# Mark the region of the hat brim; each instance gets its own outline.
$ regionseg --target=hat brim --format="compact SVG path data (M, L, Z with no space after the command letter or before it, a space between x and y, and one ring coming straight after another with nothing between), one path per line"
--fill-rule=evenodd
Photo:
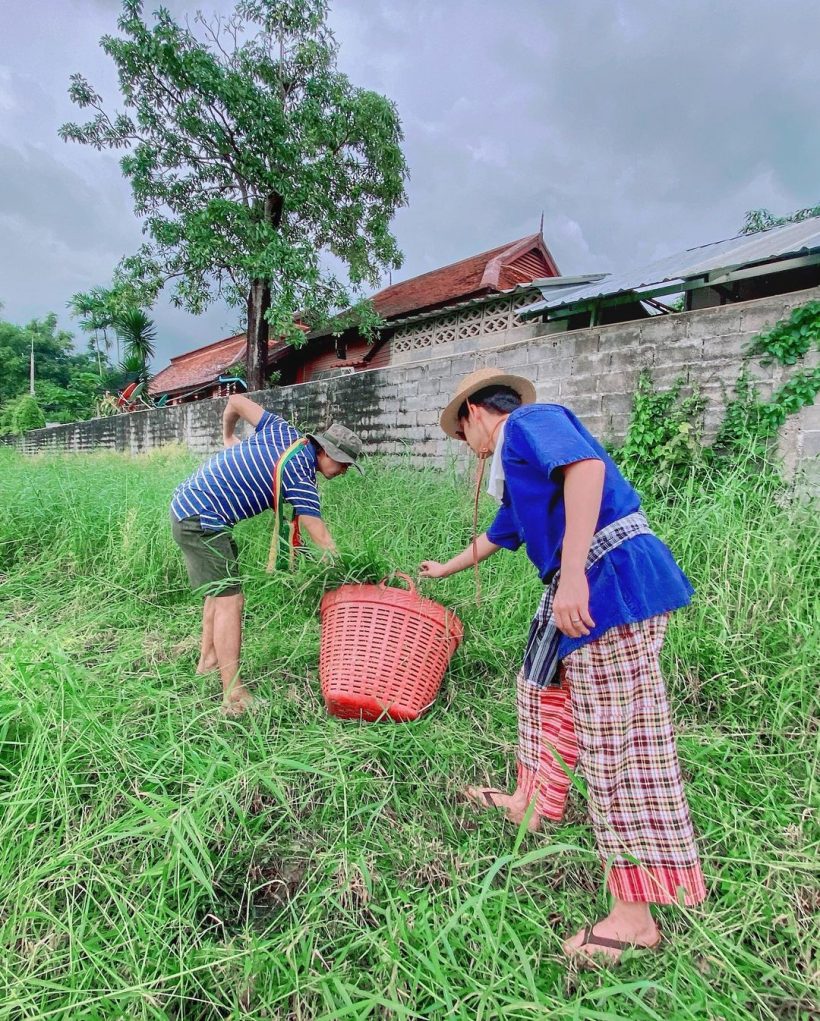
M363 470L356 460L350 455L346 453L320 433L311 434L307 432L305 435L319 444L326 454L339 463L351 465L358 470L360 474L364 475Z
M521 398L523 404L531 404L536 402L536 392L534 384L528 379L510 374L499 373L493 376L487 377L470 386L465 387L454 396L442 412L440 419L440 426L447 435L454 439L463 439L459 424L458 411L463 402L481 390L491 386L506 386L518 393Z

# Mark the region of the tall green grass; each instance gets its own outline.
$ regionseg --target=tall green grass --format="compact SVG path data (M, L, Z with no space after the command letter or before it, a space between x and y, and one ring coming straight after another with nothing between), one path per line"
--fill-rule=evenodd
M649 515L697 586L695 604L673 619L665 652L681 755L711 895L701 909L660 911L667 940L661 953L593 974L567 971L560 954L561 939L607 907L582 800L575 795L565 824L528 836L491 815L475 816L456 793L468 781L512 782L515 738L513 678L540 585L523 555L500 554L482 567L485 602L477 609L469 573L424 589L460 614L467 632L434 711L410 726L345 724L325 717L317 681L318 603L328 584L414 569L422 557L444 558L470 538L469 485L454 474L375 463L364 480L345 477L323 488L326 519L346 555L341 568L303 562L294 576L264 574L270 522L262 518L237 527L248 596L244 653L245 674L264 704L240 721L220 717L216 681L194 676L200 606L190 594L168 526L169 494L195 463L178 449L132 459L114 455L31 459L0 451L0 1019L438 1018L491 1019L789 1019L815 1017L818 887L817 708L819 553L816 511L789 499L767 473L692 474L644 501Z

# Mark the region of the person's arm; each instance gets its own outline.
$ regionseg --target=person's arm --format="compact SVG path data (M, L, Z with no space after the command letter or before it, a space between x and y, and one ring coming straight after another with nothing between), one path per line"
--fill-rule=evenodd
M472 566L474 562L474 551L473 544L471 543L466 549L443 564L435 561L425 561L420 564L419 573L421 578L443 578L459 572ZM478 537L476 544L478 560L483 561L502 548L489 540L486 533Z
M556 625L563 634L575 638L587 635L595 623L589 613L589 588L585 571L586 561L600 512L605 471L604 462L596 459L584 459L563 467L566 528L562 549L560 577L553 605L553 614Z
M312 541L321 548L335 555L338 551L333 539L323 520L319 517L311 515L300 515L299 519L300 527L304 529Z
M241 418L255 428L265 413L265 409L255 402L241 394L233 394L229 398L223 414L222 422L223 430L223 441L226 447L241 442L235 435L235 427Z

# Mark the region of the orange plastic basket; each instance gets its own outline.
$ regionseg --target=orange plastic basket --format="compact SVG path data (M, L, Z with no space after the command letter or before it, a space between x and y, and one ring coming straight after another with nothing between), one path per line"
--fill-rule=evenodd
M438 603L418 595L411 579L404 574L396 574L409 585L409 590L386 586L387 578L377 585L349 584L324 595L321 604L320 680L327 709L334 716L372 721L387 718L400 722L414 720L429 708L435 700L450 659L463 638L463 626L456 616Z

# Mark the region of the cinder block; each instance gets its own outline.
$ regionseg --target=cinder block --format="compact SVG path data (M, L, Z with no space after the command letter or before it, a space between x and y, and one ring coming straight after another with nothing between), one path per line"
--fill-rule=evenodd
M570 400L563 402L579 417L583 417L595 415L602 416L602 399L600 395L579 395Z
M804 432L801 438L801 454L804 461L820 457L820 429L808 432Z
M574 372L578 375L582 376L588 374L596 375L601 372L605 372L609 370L611 361L611 353L607 352L600 352L593 354L580 354L576 351L574 359Z
M684 340L678 343L673 343L659 348L656 354L656 364L669 366L674 365L692 365L696 366L701 363L703 355L703 346L701 341L691 342Z
M686 321L687 335L693 339L710 335L723 334L738 334L742 333L741 320L742 315L741 306L722 306L690 312L681 318Z
M648 319L642 320L640 324L641 344L651 344L656 346L682 342L687 336L688 323L680 317L675 315L663 315Z
M769 329L781 320L790 314L790 307L781 299L766 299L763 304L753 307L747 306L742 310L740 332L752 336Z
M611 443L618 444L622 443L627 433L631 417L629 414L613 414L608 417L604 433L602 438Z
M630 370L612 371L598 374L595 380L595 388L597 392L604 395L615 394L632 394L636 387L638 374L635 369Z
M541 380L536 385L536 398L539 403L560 403L560 385L558 381Z
M572 375L574 367L572 353L561 350L553 350L548 352L542 352L540 358L532 357L529 364L530 377L539 381L560 380L567 378ZM533 355L538 354L533 351Z
M604 327L601 331L599 346L599 351L609 351L616 357L626 352L633 352L646 343L640 326L636 324L618 324Z
M604 415L615 416L630 416L632 411L634 397L632 393L623 393L621 394L607 394L603 395L601 403L601 410Z
M651 372L653 385L658 389L664 390L673 387L681 378L685 384L689 382L689 376L688 367L684 365L680 366L655 365Z
M566 334L566 341L572 344L573 350L576 356L596 355L600 349L599 345L600 341L600 333L592 329L586 330L572 331Z

